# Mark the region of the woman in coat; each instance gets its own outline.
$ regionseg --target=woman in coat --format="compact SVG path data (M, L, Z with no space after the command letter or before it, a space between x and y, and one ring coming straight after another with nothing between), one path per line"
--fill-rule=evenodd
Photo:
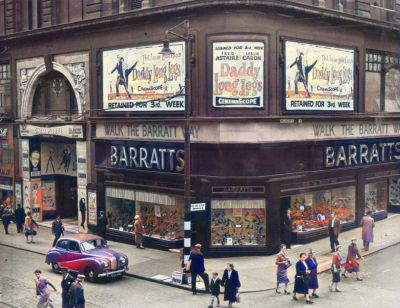
M347 278L346 273L347 272L351 273L354 272L356 273L356 278L359 282L363 280L359 277L359 264L357 260L358 258L362 259L364 258L360 255L356 242L356 238L351 238L351 243L348 247L348 254L346 259L346 263L344 266L345 269L342 275L345 278Z
M362 231L362 237L364 249L366 251L370 250L369 249L369 244L374 241L373 240L373 229L375 226L374 220L371 215L372 213L371 211L367 211L365 216L363 217L361 221Z
M241 286L238 273L234 268L234 264L228 264L227 267L224 272L222 279L222 283L225 288L224 295L224 301L228 301L229 303L229 307L232 307L232 303L236 302L237 300L236 296L237 296L238 291Z
M333 289L333 286L335 286L335 291L337 292L341 292L338 288L338 284L340 281L341 261L341 247L342 246L338 245L334 254L333 253L331 269L332 273L332 281L329 287L329 289L332 293Z
M291 293L287 291L287 285L288 287L289 280L287 276L287 270L291 265L291 263L286 254L286 248L285 244L281 244L280 247L280 251L277 256L275 264L277 265L277 276L276 293L280 294L279 287L280 283L285 285L284 292L285 295L289 295Z
M313 303L310 299L309 292L308 283L310 272L310 271L306 262L307 257L306 253L301 253L299 257L299 260L296 264L296 269L295 282L293 294L293 300L297 300L296 293L304 294L304 295L306 299L306 303L308 304L312 304Z
M308 288L313 291L311 295L314 299L320 297L316 294L316 290L319 288L318 279L318 264L315 256L311 248L310 251L306 260L306 262L310 271Z

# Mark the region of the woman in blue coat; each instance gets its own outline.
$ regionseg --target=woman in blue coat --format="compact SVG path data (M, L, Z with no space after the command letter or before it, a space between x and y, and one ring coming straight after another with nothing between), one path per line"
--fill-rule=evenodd
M307 264L305 260L306 260L307 256L305 252L300 254L300 259L296 264L296 269L295 282L293 294L293 300L297 300L296 293L304 294L306 298L306 304L310 304L314 303L310 300L308 285L308 280L310 272L310 271Z
M238 271L234 270L234 265L232 264L228 264L227 267L224 272L222 279L222 283L225 288L224 295L224 301L228 301L229 303L229 307L232 307L232 303L236 302L237 300L236 296L241 285L239 279Z
M316 294L316 290L319 288L318 279L318 264L315 256L311 248L310 250L306 262L310 271L310 273L308 283L308 288L313 291L311 295L314 299L320 297Z

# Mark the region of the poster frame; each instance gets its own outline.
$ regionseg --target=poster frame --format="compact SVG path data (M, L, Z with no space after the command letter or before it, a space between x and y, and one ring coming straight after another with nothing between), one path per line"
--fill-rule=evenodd
M358 113L359 107L359 92L358 94L359 86L359 68L360 50L355 46L345 45L318 40L311 40L300 38L296 38L289 36L281 36L280 39L279 49L280 57L280 70L279 68L280 75L279 79L281 83L280 88L280 97L279 101L281 106L281 112L285 115L307 115L330 114L349 114L347 115ZM309 44L325 47L329 47L341 49L348 49L354 51L353 68L353 110L346 110L342 111L334 110L288 110L286 107L286 42L291 42Z

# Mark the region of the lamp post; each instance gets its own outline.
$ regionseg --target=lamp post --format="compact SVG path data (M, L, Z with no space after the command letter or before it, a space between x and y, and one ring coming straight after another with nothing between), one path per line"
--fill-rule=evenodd
M184 220L184 257L183 255L184 264L186 264L189 258L191 245L191 174L190 168L191 164L190 141L190 127L191 105L191 88L192 66L194 63L194 57L192 53L192 45L194 41L194 35L189 33L189 29L190 25L188 20L184 20L184 21L165 31L165 38L163 42L163 47L160 54L167 55L175 54L171 49L170 50L168 36L171 35L181 39L185 42L185 110L184 133L184 153L185 157L184 170L184 207L185 211ZM172 31L179 27L183 27L185 31L184 34L177 33Z

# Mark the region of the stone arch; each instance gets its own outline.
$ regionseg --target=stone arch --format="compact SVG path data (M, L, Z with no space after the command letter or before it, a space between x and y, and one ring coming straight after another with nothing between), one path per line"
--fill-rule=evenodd
M39 81L39 77L46 73L46 68L44 62L34 70L27 83L26 88L21 98L21 118L26 119L32 115L32 107L35 91ZM73 77L70 71L65 67L63 65L56 62L52 62L53 68L56 71L60 73L67 79L71 86L73 90L77 104L78 110L78 114L82 114L83 110L83 102L78 91Z

